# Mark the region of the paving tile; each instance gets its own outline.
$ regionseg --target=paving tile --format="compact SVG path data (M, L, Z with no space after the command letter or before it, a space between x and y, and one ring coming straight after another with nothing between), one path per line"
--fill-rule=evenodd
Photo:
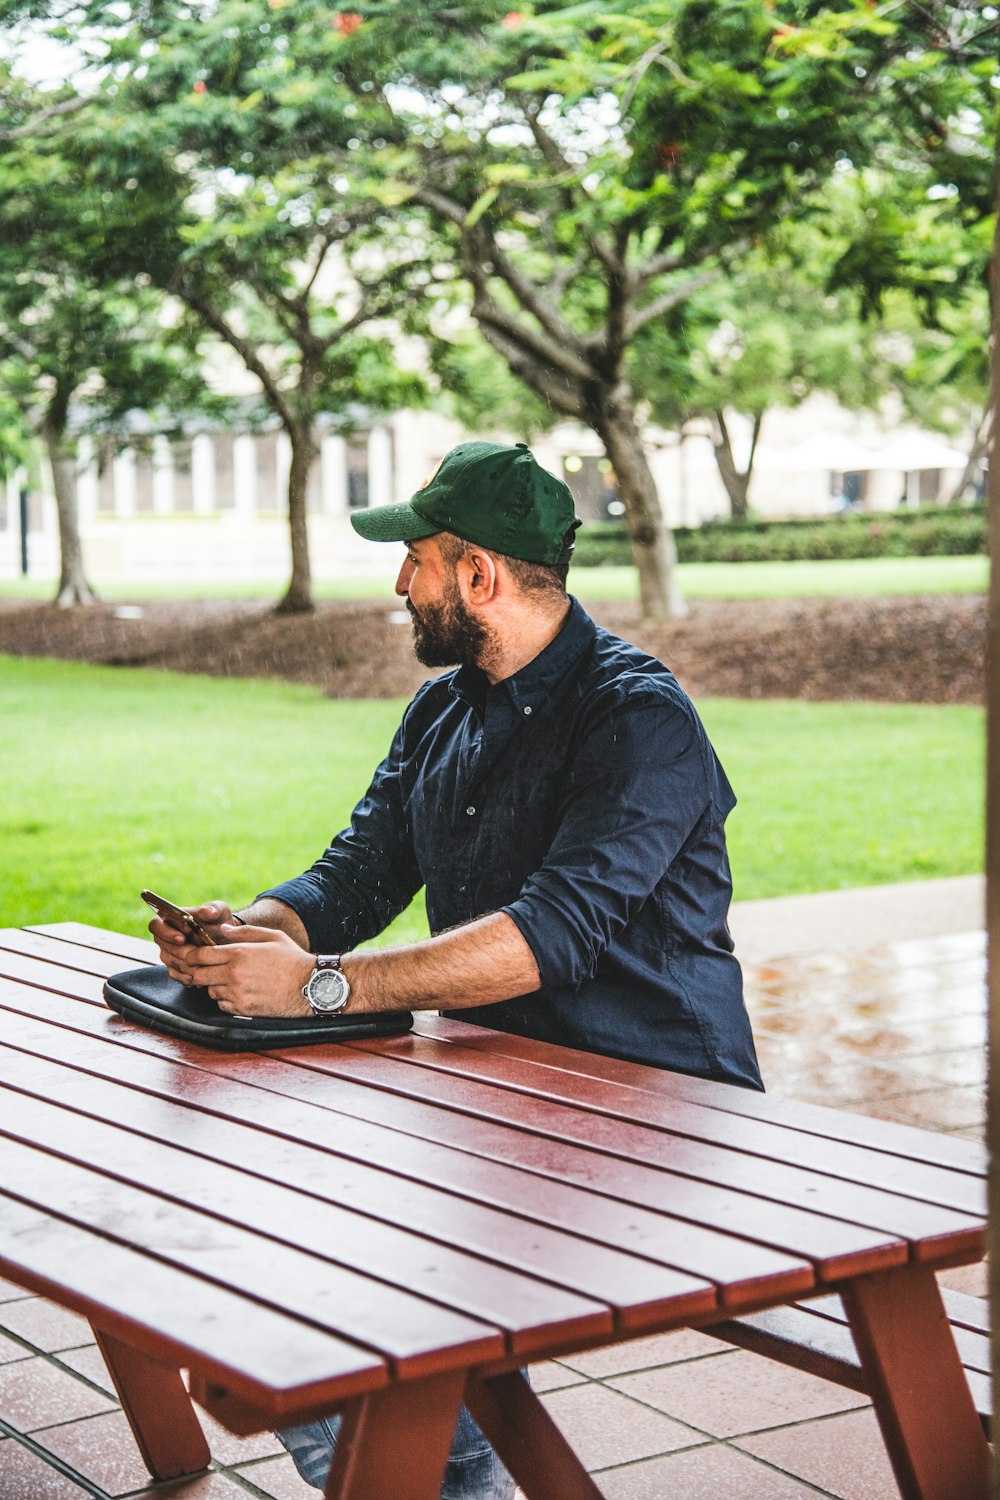
M692 1500L816 1500L816 1490L725 1445L714 1444L603 1472L596 1476L596 1481L606 1500L662 1500L669 1496Z
M112 1379L102 1356L95 1343L75 1349L61 1351L58 1356L59 1363L69 1367L79 1373L113 1397L115 1393Z
M36 1356L16 1363L0 1366L0 1415L14 1427L26 1433L59 1422L70 1422L112 1409L113 1403L46 1359Z
M820 1421L813 1421L739 1440L736 1446L763 1458L792 1474L824 1489L843 1500L898 1500L899 1493L873 1411L868 1408Z
M542 1397L544 1404L587 1469L594 1470L654 1456L702 1441L702 1436L665 1415L639 1405L604 1385L588 1383Z
M17 1298L24 1298L32 1295L23 1288L10 1281L0 1278L0 1303L4 1302Z
M979 1086L952 1087L887 1098L870 1104L866 1112L877 1117L934 1130L972 1128L985 1119L986 1103L984 1091Z
M208 1413L198 1407L198 1417L210 1446L213 1459L221 1465L231 1467L251 1460L285 1453L282 1445L273 1432L267 1431L244 1437L231 1433Z
M6 1364L31 1357L32 1351L17 1343L13 1340L0 1334L0 1365Z
M867 1398L814 1376L795 1371L746 1351L738 1350L725 1358L705 1360L611 1379L611 1386L715 1437L727 1437L848 1409L866 1403Z
M938 1273L938 1281L942 1286L974 1296L985 1297L989 1296L988 1271L986 1260L971 1265L952 1268Z
M683 1329L671 1333L651 1336L604 1348L565 1357L559 1362L592 1378L602 1378L650 1368L708 1355L718 1355L732 1352L731 1345L693 1329ZM534 1386L534 1369L531 1380Z
M924 1055L985 1045L985 1026L983 1018L977 1015L951 1017L944 1015L937 1018L896 1027L870 1027L843 1033L838 1043L852 1054L887 1059Z
M41 1298L31 1298L0 1306L0 1326L46 1352L54 1352L93 1343L93 1334L89 1322L80 1315Z
M4 1500L79 1500L84 1497L90 1500L90 1492L75 1483L24 1446L12 1439L0 1440L0 1490Z
M543 1361L530 1367L530 1382L535 1393L541 1395L548 1391L563 1388L580 1383L586 1378L565 1361Z
M106 1414L47 1428L34 1434L37 1441L86 1478L95 1482L112 1496L124 1494L149 1485L150 1477L124 1414L116 1410Z
M986 1049L978 1045L971 1047L929 1056L909 1057L892 1062L891 1066L899 1075L920 1078L926 1077L934 1083L942 1085L984 1085L987 1077L988 1059Z
M130 1500L247 1500L247 1492L245 1488L226 1476L216 1473L208 1473L168 1483L152 1484L140 1491L131 1493ZM320 1493L314 1489L309 1491L314 1500Z
M319 1493L314 1487L306 1485L299 1477L290 1456L285 1455L279 1458L269 1459L250 1465L242 1465L234 1471L244 1477L266 1495L276 1500L316 1500Z

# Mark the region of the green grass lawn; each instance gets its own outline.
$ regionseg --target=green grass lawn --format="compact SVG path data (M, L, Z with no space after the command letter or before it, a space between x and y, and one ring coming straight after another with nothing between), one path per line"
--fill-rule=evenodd
M879 558L815 562L727 563L687 564L679 566L679 582L687 598L729 598L843 596L983 592L988 586L989 558L981 555L916 558ZM139 582L107 588L108 599L190 598L194 597L279 598L281 585L243 582L208 584ZM638 599L637 573L630 567L579 568L571 573L570 588L584 600L632 601ZM392 594L392 578L356 577L314 582L317 598L357 599L386 598ZM0 596L47 599L55 593L54 582L24 581L0 581Z
M988 588L989 559L983 555L746 563L694 563L679 565L678 575L682 593L689 599L892 595L983 592ZM637 575L632 567L581 568L571 575L570 588L585 600L629 601L638 599Z
M5 925L76 919L139 934L148 919L137 892L146 885L183 904L221 896L243 904L260 889L307 866L344 822L392 737L403 703L327 700L313 688L0 657L0 754L4 793L0 808L0 921ZM741 802L729 823L737 899L968 873L982 867L983 715L975 708L712 700L700 707ZM424 929L416 907L397 922L394 938L416 936Z

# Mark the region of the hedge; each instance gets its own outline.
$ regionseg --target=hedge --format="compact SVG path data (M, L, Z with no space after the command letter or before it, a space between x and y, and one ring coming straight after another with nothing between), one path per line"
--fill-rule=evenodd
M930 507L916 511L853 513L824 518L783 521L712 522L698 528L676 528L674 534L680 562L746 562L974 554L987 551L987 518L983 508ZM632 560L627 532L622 522L585 523L578 532L574 566L624 565Z

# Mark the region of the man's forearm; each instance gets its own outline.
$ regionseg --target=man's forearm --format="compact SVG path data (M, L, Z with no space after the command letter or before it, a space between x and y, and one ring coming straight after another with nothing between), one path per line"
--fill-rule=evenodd
M540 978L533 953L512 919L499 911L477 919L464 926L408 946L346 955L342 966L352 991L347 1010L351 1012L394 1010L455 1009L490 1004L540 989Z
M306 928L295 911L283 902L271 897L262 897L240 910L239 915L245 923L284 932L302 947L308 950L310 945Z

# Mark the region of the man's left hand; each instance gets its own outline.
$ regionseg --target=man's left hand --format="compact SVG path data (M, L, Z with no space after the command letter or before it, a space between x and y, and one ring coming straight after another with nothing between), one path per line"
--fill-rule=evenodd
M221 1009L231 1014L254 1017L296 1017L312 1015L311 1008L300 991L313 973L315 958L284 933L270 928L226 924L221 930L225 944L214 948L195 948L186 950L184 956L195 983L206 988Z

